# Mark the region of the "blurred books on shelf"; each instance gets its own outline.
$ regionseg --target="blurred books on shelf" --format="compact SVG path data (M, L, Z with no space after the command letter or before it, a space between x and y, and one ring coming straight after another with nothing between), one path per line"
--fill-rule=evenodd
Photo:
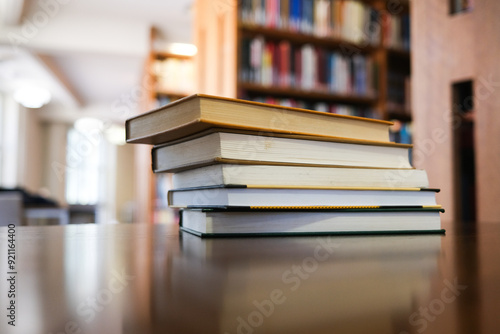
M153 73L156 78L156 90L159 92L164 92L175 93L181 95L187 95L194 90L194 64L191 59L187 59L171 57L162 59L158 58L154 60L152 65Z
M292 44L288 41L267 41L262 35L251 38L242 38L241 44L242 52L239 78L243 83L247 82L259 85L288 88L298 88L306 91L323 92L359 96L375 97L377 84L374 79L375 66L372 58L359 54L352 56L346 55L339 51L334 51L308 44L304 44L300 46Z
M260 26L322 37L327 37L341 39L356 43L363 43L376 44L380 42L380 35L375 31L366 29L366 25L375 24L380 20L378 11L368 4L360 1L348 0L333 1L327 0L288 0L282 1L276 0L262 1L242 0L240 6L239 13L240 19L243 24Z
M410 17L408 14L400 15L393 15L388 12L383 12L383 23L382 27L384 36L383 40L386 47L391 48L398 50L410 51Z

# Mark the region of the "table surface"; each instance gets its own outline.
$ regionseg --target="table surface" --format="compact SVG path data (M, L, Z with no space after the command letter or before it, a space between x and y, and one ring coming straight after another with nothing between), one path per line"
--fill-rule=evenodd
M448 227L446 235L293 237L203 239L180 232L175 225L126 225L77 225L16 228L15 299L8 299L7 228L0 228L1 299L0 333L44 334L77 333L288 333L500 333L500 224L479 224L463 233ZM8 325L7 310L10 300L15 300L16 327Z

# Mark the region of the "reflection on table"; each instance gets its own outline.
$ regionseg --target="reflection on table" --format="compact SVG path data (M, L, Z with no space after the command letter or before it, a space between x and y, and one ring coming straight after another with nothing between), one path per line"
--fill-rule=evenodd
M176 226L160 225L135 225L93 225L22 227L16 229L18 256L17 260L18 324L14 329L4 321L0 323L0 332L7 333L105 333L418 333L487 333L499 324L495 311L500 295L497 283L500 275L497 259L500 248L500 226L487 225L460 235L450 231L445 235L357 236L205 239L179 232ZM2 271L7 272L4 255L0 260ZM6 228L1 228L0 237L6 239Z

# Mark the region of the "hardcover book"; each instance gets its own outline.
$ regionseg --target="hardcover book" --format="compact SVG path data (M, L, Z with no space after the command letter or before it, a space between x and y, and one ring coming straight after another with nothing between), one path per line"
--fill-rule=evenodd
M440 212L444 212L444 209L424 208L396 208L380 209L359 208L355 209L295 210L244 210L235 211L224 209L187 209L181 211L181 230L203 237L248 236L305 235L348 234L383 234L406 233L443 233L440 224Z
M394 169L339 167L316 167L240 164L216 164L180 172L172 174L172 182L173 188L188 188L206 186L241 185L296 187L380 187L391 188L428 188L429 184L426 171L419 169Z
M275 165L318 166L337 166L412 169L409 159L409 150L412 145L353 140L349 138L336 138L338 139L306 136L260 134L248 131L214 132L204 135L199 134L194 137L188 137L182 140L164 145L155 146L152 150L153 172L177 172L187 169L204 166L221 162L234 162Z
M294 207L298 206L307 207L330 206L432 206L436 205L435 193L438 189L400 188L355 188L351 187L341 188L295 188L273 187L226 186L224 187L203 187L191 189L178 189L169 191L168 196L169 205L173 207L201 207L224 206L247 207Z
M393 123L386 121L340 115L295 108L264 104L260 103L200 94L195 94L149 112L131 118L126 121L126 140L130 143L161 144L184 137L212 127L219 127L286 133L313 135L331 137L345 137L383 142L389 142L389 127Z

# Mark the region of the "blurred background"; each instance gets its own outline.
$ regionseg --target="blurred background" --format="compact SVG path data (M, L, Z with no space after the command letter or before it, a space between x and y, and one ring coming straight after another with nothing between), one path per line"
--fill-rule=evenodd
M500 187L496 174L500 166L499 128L500 46L500 3L494 0L474 1L468 0L276 0L250 1L222 0L124 0L86 0L0 0L0 195L8 199L0 209L14 211L24 224L174 222L177 212L168 209L165 199L171 180L168 174L153 175L151 169L150 146L125 144L124 121L128 118L196 92L260 101L342 114L371 117L395 121L391 134L393 141L414 144L413 164L428 171L431 186L442 189L437 199L447 210L443 221L469 222L498 220ZM333 72L333 62L341 65Z

